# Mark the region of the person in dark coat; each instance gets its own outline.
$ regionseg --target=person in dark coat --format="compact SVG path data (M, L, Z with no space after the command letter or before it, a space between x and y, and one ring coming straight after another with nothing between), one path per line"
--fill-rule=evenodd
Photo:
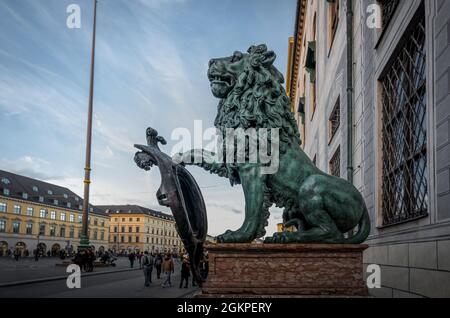
M154 264L154 259L152 255L147 252L149 251L145 251L142 258L142 264L144 275L144 280L145 278L144 285L147 287L149 287L152 282L152 272Z
M182 288L183 282L184 280L185 282L185 288L188 288L188 282L190 275L190 268L189 259L186 257L184 257L182 262L181 269L181 278L179 288Z
M21 255L21 251L19 249L15 249L14 252L14 258L17 262L18 261Z
M162 267L163 259L162 255L159 252L155 258L155 266L157 274L157 279L160 279L161 271Z
M130 267L133 268L134 266L135 256L134 252L131 252L128 256L130 263Z
M87 252L87 270L88 272L92 272L94 267L94 264L96 257L95 253L90 249L88 249Z

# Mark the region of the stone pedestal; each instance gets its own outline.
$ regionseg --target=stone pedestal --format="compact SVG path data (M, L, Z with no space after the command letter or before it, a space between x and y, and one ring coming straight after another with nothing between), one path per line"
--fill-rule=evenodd
M210 297L247 295L274 296L280 295L303 296L367 296L368 292L363 277L362 252L369 246L365 245L306 244L289 244L285 245L273 244L210 244L205 247L209 252L209 273L207 281L204 285L200 297Z

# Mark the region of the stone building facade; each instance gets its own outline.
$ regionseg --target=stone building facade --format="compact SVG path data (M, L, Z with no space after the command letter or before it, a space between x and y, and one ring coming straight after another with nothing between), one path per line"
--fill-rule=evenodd
M131 251L140 252L148 251L166 253L164 252L178 253L183 250L183 245L176 229L176 225L173 216L157 211L136 205L102 205L97 207L110 216L110 227L109 248L117 252L127 252Z
M288 67L288 90L302 137L302 147L319 168L329 173L348 179L363 193L372 223L371 233L367 241L370 247L364 255L364 265L377 264L381 266L381 289L371 289L372 295L384 297L450 297L450 0L298 0L296 26Z
M18 249L24 257L27 253L30 257L38 247L41 253L56 255L60 250L64 249L69 252L76 252L80 243L83 213L82 208L84 200L67 188L9 172L0 170L0 256L6 256ZM136 205L106 205L98 206L90 205L89 218L89 241L94 250L99 251L110 249L117 251L145 251L178 253L184 251L183 244L177 232L173 216Z
M30 256L37 247L43 253L51 252L56 253L62 249L69 251L76 251L80 242L82 223L82 210L83 200L69 189L31 178L0 170L0 255L6 255L8 251L20 250L23 256L27 250ZM108 249L109 225L109 216L92 205L89 220L89 235L90 243L96 251Z

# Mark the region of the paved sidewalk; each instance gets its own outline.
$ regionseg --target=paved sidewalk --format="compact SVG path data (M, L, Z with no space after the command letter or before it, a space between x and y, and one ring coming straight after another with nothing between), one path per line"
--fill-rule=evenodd
M179 288L180 278L180 269L178 264L172 277L173 286L169 288L165 288L161 286L164 279L163 275L160 280L156 279L156 271L153 271L153 283L148 287L144 287L144 276L142 270L129 271L114 273L106 273L101 275L81 277L81 289L68 289L65 279L60 280L36 283L18 286L4 287L0 287L0 298L37 297L42 298L146 298L177 298L181 297L186 298L192 297L194 293L198 292L198 287L191 287L192 279L189 282L189 288Z
M172 276L172 287L162 287L161 284L164 279L157 280L154 276L153 283L148 287L144 287L144 280L142 271L124 274L122 276L129 276L129 278L118 280L111 280L107 282L89 285L79 289L67 290L67 289L59 293L52 294L45 297L68 298L73 298L84 297L93 298L97 297L108 298L189 298L199 289L191 286L191 280L188 288L179 288L180 275L176 274ZM108 274L108 276L118 275L120 274Z
M40 258L37 262L32 258L22 258L18 261L8 257L0 257L0 284L23 281L47 278L63 276L67 276L66 270L66 266L56 266L57 263L62 263L63 261L58 258ZM94 269L94 273L101 272L107 272L127 269L130 268L128 258L121 257L117 259L115 267L97 267ZM135 267L139 267L139 263L134 263Z

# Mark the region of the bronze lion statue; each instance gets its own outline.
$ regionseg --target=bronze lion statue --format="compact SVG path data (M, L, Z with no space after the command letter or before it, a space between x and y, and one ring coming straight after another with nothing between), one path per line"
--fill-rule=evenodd
M318 169L301 149L300 138L296 122L290 110L290 101L283 86L283 76L273 65L277 55L264 45L250 46L246 53L237 51L231 56L211 59L209 63L208 76L213 96L220 98L215 126L222 134L225 129L277 128L279 132L279 165L275 174L261 174L263 166L260 162L231 163L216 162L210 158L213 154L203 150L192 150L182 155L185 163L199 166L213 173L230 179L231 185L241 184L245 195L245 219L241 227L235 231L227 231L216 238L219 243L247 243L265 235L265 228L268 224L269 208L273 205L284 208L283 221L286 228L294 226L297 231L278 233L265 239L265 243L349 243L358 244L364 242L370 231L370 220L363 197L355 187L346 180L329 175ZM192 158L200 152L205 159L201 162L193 162L185 158ZM353 230L358 226L357 233L347 236L343 234Z

